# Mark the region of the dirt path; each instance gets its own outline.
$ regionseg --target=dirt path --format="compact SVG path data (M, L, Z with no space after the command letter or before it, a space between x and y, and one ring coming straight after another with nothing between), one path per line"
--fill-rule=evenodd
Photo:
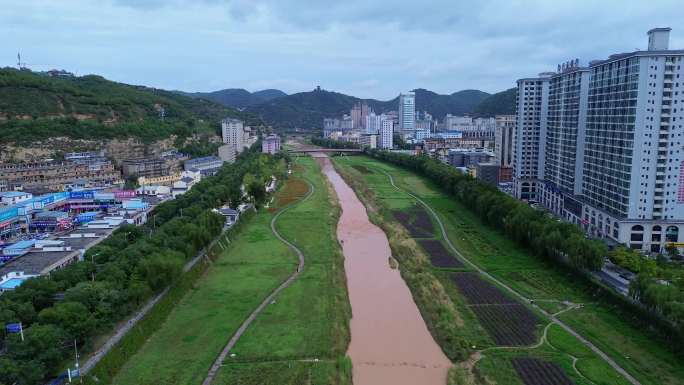
M277 297L280 292L291 285L299 276L303 270L305 265L305 258L301 250L282 236L276 229L275 225L278 218L286 211L311 197L314 192L314 186L306 180L306 182L309 186L309 192L295 203L289 205L279 211L272 219L270 225L272 233L298 255L299 263L297 269L260 304L248 317L241 325L221 352L209 370L207 375L202 384L203 385L210 385L213 381L224 360L243 334L260 313Z
M369 220L366 209L354 192L334 169L329 159L324 155L314 155L322 165L323 171L336 191L342 210L337 229L337 236L342 246L349 297L353 315L350 323L351 339L347 354L351 358L354 385L376 385L381 384L404 385L445 385L451 363L430 334L408 287L402 278L398 269L392 269L388 262L392 252L386 234Z
M472 262L462 254L459 251L452 243L448 236L442 221L433 208L420 198L408 191L401 188L396 185L392 176L384 170L379 170L388 177L392 186L396 189L405 193L413 198L427 209L436 220L440 228L441 234L449 247L459 258L481 274L505 289L510 293L532 306L547 316L552 322L557 324L575 337L599 356L633 385L641 385L641 383L627 372L611 358L600 349L554 315L541 308L530 299L524 296L513 289Z

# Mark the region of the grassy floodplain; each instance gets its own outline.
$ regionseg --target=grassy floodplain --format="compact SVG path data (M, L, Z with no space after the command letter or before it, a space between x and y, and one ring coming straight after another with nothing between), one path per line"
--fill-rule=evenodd
M453 341L443 337L453 334L468 341L472 352L481 351L475 360L474 370L456 370L451 379L454 384L495 382L499 384L521 384L509 359L518 356L538 357L556 363L576 384L627 384L627 381L576 339L556 325L548 327L545 338L543 328L538 329L539 346L512 348L498 348L482 329L462 295L448 277L451 271L464 270L436 268L428 263L416 263L426 259L422 252L401 228L391 214L392 210L408 210L415 202L410 196L392 187L384 171L392 175L396 184L418 196L435 210L444 224L451 241L466 257L517 291L534 300L546 310L554 313L564 311L559 317L608 354L626 370L643 384L665 384L672 385L684 383L684 363L674 354L659 344L657 336L645 330L630 317L621 314L619 308L597 295L593 288L571 273L542 261L518 246L502 234L480 222L464 205L441 191L428 180L404 169L363 156L335 157L334 163L369 208L372 219L380 224L387 233L393 246L393 252L412 256L400 261L402 272L433 333L445 352L450 352ZM457 321L458 326L454 332L438 320L446 314L430 315L433 311L420 298L425 289L410 278L418 271L423 275L430 273L443 287L451 301L455 314L449 316ZM548 325L548 320L538 313L542 327ZM474 361L463 360L466 369ZM396 232L401 232L404 239L397 239Z
M351 384L351 364L344 358L350 336L348 327L351 311L347 296L342 254L336 236L336 227L340 210L333 192L321 172L319 165L311 157L301 157L294 163L295 176L304 179L313 185L314 193L310 198L287 211L277 220L276 227L279 233L299 247L307 259L304 271L297 281L284 291L275 303L262 313L234 347L235 357L227 361L217 377L217 384ZM273 201L276 205L288 200L286 195Z
M302 250L306 259L305 272L289 287L251 325L231 352L237 355L228 358L214 382L218 384L287 384L314 383L345 384L351 382L351 369L343 357L349 340L348 321L350 316L341 253L334 237L338 211L316 163L310 158L298 160L293 174L271 203L271 209L262 209L223 252L191 291L179 303L162 326L126 364L113 380L113 384L200 384L214 360L240 325L265 297L297 268L297 256L271 233L270 222L279 203L296 205L280 216L276 224L278 231ZM309 190L304 178L314 186L314 194L304 202L294 203Z

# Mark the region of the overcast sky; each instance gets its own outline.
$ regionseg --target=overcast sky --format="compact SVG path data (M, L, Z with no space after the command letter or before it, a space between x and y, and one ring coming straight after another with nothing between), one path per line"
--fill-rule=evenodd
M472 88L495 92L514 86L516 79L555 69L557 63L578 57L583 64L619 52L647 48L646 31L653 27L672 26L670 48L684 48L684 7L681 0L527 1L523 0L477 1L441 0L340 0L317 1L288 0L0 0L0 66L16 66L17 51L33 70L63 68L81 75L93 73L122 82L189 91L209 91L227 88L245 88L251 91L267 88L277 88L289 93L311 90L317 86L361 97L388 99L403 91L420 87L443 93Z

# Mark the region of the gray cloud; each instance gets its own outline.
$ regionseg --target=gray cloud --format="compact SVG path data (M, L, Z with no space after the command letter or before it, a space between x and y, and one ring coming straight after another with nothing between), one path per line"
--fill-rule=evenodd
M515 79L554 69L557 63L576 57L585 62L614 53L645 47L647 30L655 26L673 26L671 47L684 48L684 26L680 30L678 21L684 19L684 8L675 1L626 2L617 0L568 2L529 0L507 2L494 0L474 1L436 0L432 1L348 0L343 2L284 0L70 0L68 8L51 0L5 0L0 8L0 36L11 36L0 47L0 65L13 65L17 50L37 70L55 67L70 69L80 74L95 73L120 81L188 91L238 87L252 89L276 87L288 92L307 90L319 85L364 97L391 98L403 90L421 87L444 93L466 88L476 88L491 92L513 87Z

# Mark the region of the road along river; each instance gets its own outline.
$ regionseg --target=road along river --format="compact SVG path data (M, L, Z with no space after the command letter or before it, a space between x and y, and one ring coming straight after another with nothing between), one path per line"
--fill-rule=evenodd
M352 308L351 331L351 342L347 353L353 364L353 381L355 385L444 385L451 363L431 336L407 286L396 269L389 268L391 252L388 240L383 231L369 221L365 208L353 191L334 169L329 158L323 154L314 154L320 163L324 172L336 191L342 210L337 230L337 236L342 245L349 296Z

